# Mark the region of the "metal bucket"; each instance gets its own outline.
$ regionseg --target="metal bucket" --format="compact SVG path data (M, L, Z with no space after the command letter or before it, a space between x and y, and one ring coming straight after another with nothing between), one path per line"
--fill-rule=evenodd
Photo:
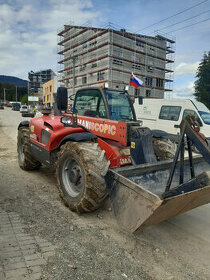
M166 193L165 189L169 175L172 161L166 161L153 164L145 164L137 166L132 166L108 171L106 178L107 187L115 216L116 216L118 222L126 231L134 232L140 228L158 223L210 202L210 167L208 163L206 163L202 157L194 158L195 178L191 179L189 161L185 159L184 166L184 173L185 183L179 185L179 162L177 165L174 175L170 191Z

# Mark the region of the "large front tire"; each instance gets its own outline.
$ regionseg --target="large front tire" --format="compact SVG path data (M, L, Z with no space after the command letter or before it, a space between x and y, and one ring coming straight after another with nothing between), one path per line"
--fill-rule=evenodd
M104 177L108 170L110 162L106 159L105 151L101 150L97 143L89 142L68 142L62 146L60 151L57 156L56 169L56 174L61 195L66 205L73 211L78 213L89 212L96 210L102 205L108 194L106 188Z
M176 151L176 144L169 139L163 138L159 138L153 137L152 142L153 140L153 144L154 152L158 161L169 160L174 159L174 158Z
M33 170L40 166L40 162L39 162L32 157L30 152L29 133L29 128L27 127L20 127L18 131L17 145L18 159L19 166L24 170L30 171L28 170Z

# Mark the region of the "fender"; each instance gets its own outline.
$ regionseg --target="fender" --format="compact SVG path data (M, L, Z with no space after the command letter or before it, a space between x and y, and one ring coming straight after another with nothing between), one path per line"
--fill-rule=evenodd
M56 160L56 155L62 145L69 141L74 141L76 142L88 140L97 138L96 136L89 132L83 132L79 133L73 133L64 137L56 149L49 151L48 151L44 148L32 142L30 143L31 153L35 159L36 159L43 163L44 162L50 164L54 164Z
M64 137L61 142L60 141L59 147L69 141L73 141L78 142L87 140L96 139L97 139L97 136L93 134L90 132L82 132L80 133L73 133Z
M21 127L29 127L29 121L25 120L26 121L21 121L18 127L18 131L20 128Z
M156 137L157 138L166 138L166 139L170 138L170 136L167 132L160 130L151 130L152 136Z

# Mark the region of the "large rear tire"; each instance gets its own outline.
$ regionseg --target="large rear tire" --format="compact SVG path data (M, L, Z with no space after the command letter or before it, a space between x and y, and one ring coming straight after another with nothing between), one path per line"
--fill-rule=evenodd
M174 159L175 154L176 152L176 144L169 139L163 138L159 138L153 137L153 144L154 152L158 161L169 160Z
M66 205L73 211L78 213L89 212L96 210L102 205L108 194L106 188L104 177L108 170L110 162L106 159L105 151L101 150L97 143L89 142L68 142L62 146L60 151L57 155L56 170L56 174L61 195Z
M30 152L29 133L29 128L27 127L20 127L18 131L17 145L18 159L19 165L23 170L27 170L27 171L36 169L36 168L40 166L40 162L39 162L32 157Z

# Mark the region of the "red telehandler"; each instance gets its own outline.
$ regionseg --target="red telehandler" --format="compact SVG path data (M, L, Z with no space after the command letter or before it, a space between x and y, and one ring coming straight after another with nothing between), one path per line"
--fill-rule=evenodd
M78 90L74 98L73 112L67 112L67 89L59 87L53 113L47 110L43 111L43 116L33 118L29 121L24 121L19 124L18 131L18 141L17 145L19 164L23 170L34 170L44 163L56 166L56 172L59 189L62 197L70 209L79 213L92 211L100 207L109 194L115 214L122 226L132 232L143 226L153 224L206 203L210 202L210 190L208 173L197 176L201 172L209 170L210 154L208 146L193 129L191 125L186 121L181 124L182 132L179 144L175 155L174 147L167 138L167 134L162 131L151 131L147 128L141 127L137 121L132 103L127 92L105 88L86 88ZM191 144L195 145L205 156L207 163L200 157L193 161L192 157ZM185 134L187 136L189 155L189 160L184 159L184 144ZM180 163L176 163L180 154ZM194 138L189 136L190 132Z

